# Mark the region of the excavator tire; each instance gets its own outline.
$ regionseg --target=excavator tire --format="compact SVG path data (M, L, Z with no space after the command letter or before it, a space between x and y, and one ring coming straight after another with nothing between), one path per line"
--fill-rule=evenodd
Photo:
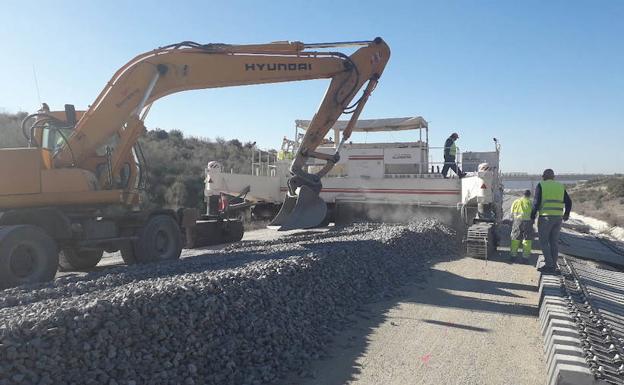
M121 250L122 257L127 264L142 263L148 263L179 259L182 248L182 239L179 226L173 218L167 215L155 215L149 219L147 223L137 232L138 239L132 242Z
M134 248L132 244L130 244L121 248L120 249L121 257L125 264L130 265L138 263L135 255Z
M120 246L119 250L122 258L125 264L130 265L138 263L135 255L134 248L134 241L124 241ZM134 236L137 231L133 228L122 228L120 232L122 237L129 237Z
M244 226L242 221L238 220L229 220L226 226L223 230L223 239L225 243L230 243L237 242L241 240L244 234Z
M53 279L56 273L59 261L58 249L55 241L39 227L31 225L0 226L0 288L5 288L32 283L49 281Z
M91 269L99 263L103 255L103 250L82 250L71 248L64 248L59 255L59 267L61 271L71 271Z

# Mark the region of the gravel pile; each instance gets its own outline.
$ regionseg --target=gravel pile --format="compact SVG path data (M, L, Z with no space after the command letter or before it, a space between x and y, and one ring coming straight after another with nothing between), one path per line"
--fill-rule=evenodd
M0 384L258 384L275 382L287 372L307 367L309 361L322 355L328 342L347 322L361 304L396 293L400 285L415 278L431 258L456 255L454 236L448 228L432 220L405 225L358 224L334 231L296 236L279 242L249 242L231 246L219 255L198 256L173 263L118 268L80 278L60 279L50 284L26 288L15 288L0 292Z

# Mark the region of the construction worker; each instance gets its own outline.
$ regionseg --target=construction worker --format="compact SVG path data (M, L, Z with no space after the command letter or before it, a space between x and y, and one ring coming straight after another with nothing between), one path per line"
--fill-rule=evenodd
M563 184L558 182L554 181L555 175L553 169L546 169L543 173L542 180L537 186L535 190L533 206L531 214L531 220L534 221L539 211L538 228L538 233L541 246L544 257L544 265L537 269L542 272L553 273L558 271L557 263L558 257L558 243L560 230L562 225L562 221L567 221L569 217L572 206L572 202Z
M532 203L530 199L531 194L531 190L525 190L522 197L515 200L512 205L511 210L513 221L511 233L511 257L514 261L518 253L518 248L522 242L523 248L523 252L520 262L523 263L527 262L532 250L532 241L534 236L533 223L531 219L532 207Z
M461 179L465 175L458 166L456 162L457 148L455 143L459 136L457 133L452 133L450 137L445 141L444 148L444 165L442 170L442 174L444 178L448 178L447 174L449 169L453 170L457 176L458 175Z

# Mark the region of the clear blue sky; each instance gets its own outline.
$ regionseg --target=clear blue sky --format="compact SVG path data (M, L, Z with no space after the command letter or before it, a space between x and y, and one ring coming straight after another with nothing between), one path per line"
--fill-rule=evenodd
M490 149L492 136L499 138L503 146L503 170L538 172L549 166L560 172L624 172L624 157L621 150L624 134L624 1L334 1L137 1L3 1L0 37L3 44L0 77L0 108L8 112L37 110L39 104L32 71L35 65L42 100L56 110L71 102L81 109L91 103L116 70L135 55L165 44L186 40L201 42L256 43L283 40L315 42L385 38L393 54L380 83L364 111L363 118L421 115L430 122L432 145L441 145L451 131L459 132L461 149ZM325 90L326 80L295 83L197 91L170 96L156 103L147 122L149 128L180 129L188 135L257 141L261 147L277 147L283 135L292 135L295 118L311 118Z

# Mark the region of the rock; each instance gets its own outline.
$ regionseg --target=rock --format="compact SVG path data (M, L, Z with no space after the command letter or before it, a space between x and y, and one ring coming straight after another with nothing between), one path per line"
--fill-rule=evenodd
M362 305L385 296L395 296L403 283L423 280L423 272L434 258L456 255L454 233L431 219L403 225L356 224L322 233L303 233L279 241L246 242L230 245L220 252L209 251L175 262L106 269L83 277L62 277L52 283L0 290L0 355L10 364L2 365L1 376L16 384L29 382L22 373L35 373L43 384L97 383L126 385L149 384L211 384L274 383L287 372L299 370L307 376L315 376L309 369L310 361L324 356L327 344L357 317L368 317Z

